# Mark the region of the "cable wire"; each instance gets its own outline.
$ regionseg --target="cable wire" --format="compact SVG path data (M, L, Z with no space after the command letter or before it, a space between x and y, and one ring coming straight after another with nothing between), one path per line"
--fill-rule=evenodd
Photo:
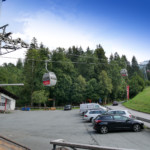
M87 64L96 65L101 64L106 65L110 64L108 65L119 65L117 64L103 63L98 63L100 62L96 63L92 63L84 62L75 62L69 61L71 62L67 61L56 61L50 60L47 62L56 63L66 63L79 64ZM25 60L26 59L27 61L31 61L29 60L34 61L40 62L44 62L47 60L42 60L38 59L38 60L33 59L20 58L10 57L6 57L0 56L0 58L14 59L21 59Z

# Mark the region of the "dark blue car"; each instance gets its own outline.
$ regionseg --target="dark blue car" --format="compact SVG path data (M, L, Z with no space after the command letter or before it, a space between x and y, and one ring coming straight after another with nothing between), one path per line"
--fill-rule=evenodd
M72 108L72 106L70 105L65 105L64 108L64 110L71 110Z

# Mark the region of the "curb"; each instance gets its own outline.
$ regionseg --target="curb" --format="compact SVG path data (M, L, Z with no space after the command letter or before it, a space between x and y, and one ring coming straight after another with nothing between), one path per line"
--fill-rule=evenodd
M144 118L133 116L134 117L139 120L149 123L150 123L150 120ZM150 129L150 127L149 127L145 125L144 126L148 129Z
M133 116L137 119L148 123L150 123L150 120L143 118L135 116Z

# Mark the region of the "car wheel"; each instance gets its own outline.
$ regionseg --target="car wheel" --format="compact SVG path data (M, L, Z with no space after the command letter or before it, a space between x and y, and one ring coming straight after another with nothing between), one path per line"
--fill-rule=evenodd
M135 124L134 126L133 124L133 131L136 132L142 131L141 130L141 126L139 124Z
M100 128L100 132L103 134L109 133L108 132L108 127L107 126L103 126Z

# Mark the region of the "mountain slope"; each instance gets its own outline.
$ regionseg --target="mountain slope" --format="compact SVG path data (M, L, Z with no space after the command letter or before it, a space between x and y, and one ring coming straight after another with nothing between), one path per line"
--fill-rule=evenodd
M132 99L131 99L127 102L123 104L124 106L135 110L147 113L150 113L150 87L146 87L148 88L145 88L142 92L137 95Z

